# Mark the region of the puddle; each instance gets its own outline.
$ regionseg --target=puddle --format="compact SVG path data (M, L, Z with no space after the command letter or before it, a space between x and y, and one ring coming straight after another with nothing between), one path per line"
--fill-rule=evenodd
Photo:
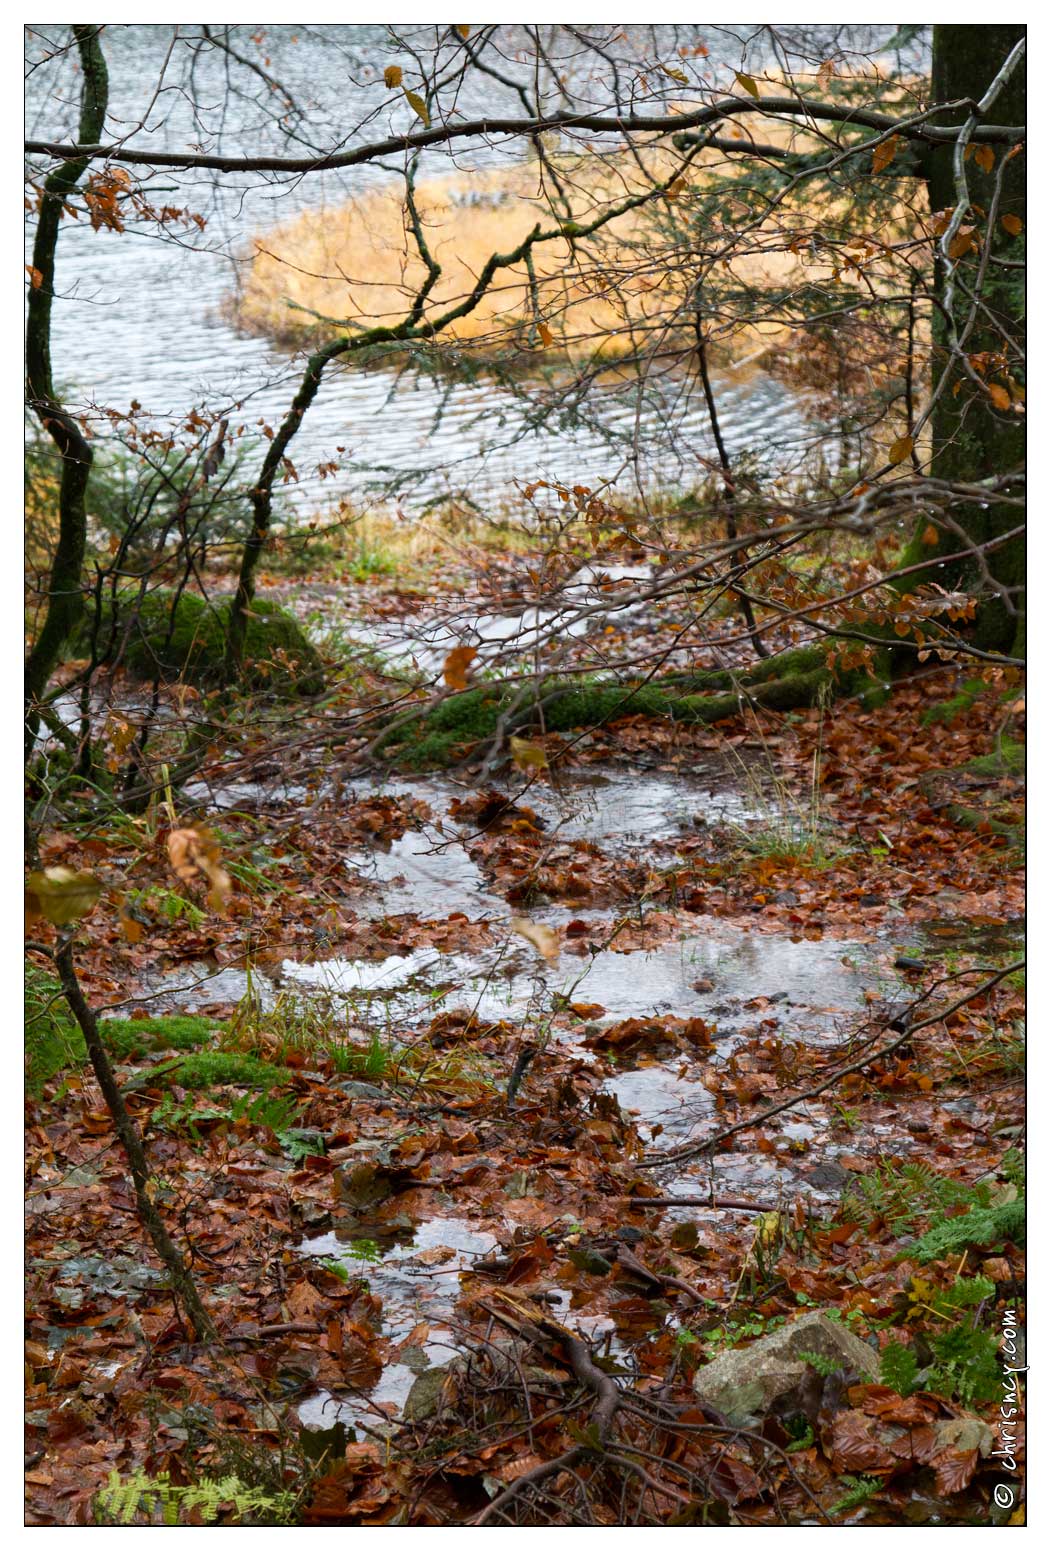
M339 1422L352 1423L357 1418L374 1426L387 1419L376 1407L392 1403L399 1413L419 1372L447 1363L459 1350L449 1324L460 1289L460 1273L497 1246L495 1234L476 1229L464 1218L442 1217L420 1222L406 1234L412 1242L390 1244L382 1223L372 1228L358 1220L300 1244L301 1255L342 1261L352 1276L366 1279L372 1292L382 1299L382 1334L395 1343L403 1341L419 1323L430 1327L425 1342L405 1354L407 1360L388 1363L373 1389L337 1398L324 1391L306 1400L298 1412L306 1427L327 1428ZM363 1260L352 1247L372 1242L382 1257L375 1261ZM428 1265L418 1259L423 1253L442 1249L452 1252L444 1262Z
M230 967L218 969L197 962L148 981L146 991L140 1001L149 1000L151 1014L181 1011L197 1012L213 1005L237 1004L251 992L264 1010L271 1008L275 1001L274 989L269 979L257 970L250 972Z
M269 781L226 782L215 787L204 781L193 782L184 788L183 797L189 804L219 811L252 810L270 806L301 805L308 800L309 794L306 786L276 779Z
M367 920L412 913L422 920L446 919L453 911L462 911L475 920L491 914L507 916L507 903L489 891L482 874L461 843L427 825L419 830L409 830L387 848L353 853L346 864L356 876L374 883L379 897L362 901L360 912Z
M602 1083L602 1091L613 1094L622 1109L636 1115L640 1135L648 1144L652 1139L653 1126L659 1125L662 1129L654 1147L678 1146L691 1139L702 1123L709 1121L714 1109L714 1098L698 1081L679 1077L664 1066L659 1065L616 1074Z
M577 774L562 780L559 789L532 787L525 799L563 839L592 841L614 851L650 841L672 840L705 824L745 822L760 815L758 799L741 790L730 762L713 758L707 767L695 765L689 777L656 775L611 771Z
M836 1018L855 1010L869 981L853 961L862 954L861 945L833 939L809 941L735 931L714 925L693 937L655 949L626 953L604 951L584 960L564 953L558 964L547 965L516 937L476 954L442 954L430 947L376 961L335 958L305 965L286 959L282 972L289 981L353 1002L382 998L397 1016L416 1023L440 1008L473 1011L488 1022L521 1015L556 996L597 1003L606 1010L598 1021L665 1014L707 1017L721 1032L775 1018L784 1037L817 1041L834 1033Z
M941 950L976 954L1024 952L1026 940L1026 920L994 921L960 918L948 918L924 923L919 928L931 952Z

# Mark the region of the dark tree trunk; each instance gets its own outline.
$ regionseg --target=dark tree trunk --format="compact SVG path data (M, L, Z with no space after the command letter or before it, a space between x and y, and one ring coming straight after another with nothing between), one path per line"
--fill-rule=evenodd
M44 621L25 666L26 756L31 753L39 723L36 707L61 656L62 649L83 613L82 570L86 539L86 489L94 453L78 422L55 395L50 356L50 322L55 280L55 258L63 206L88 166L87 158L65 162L47 177L44 185L34 244L26 332L26 368L28 400L44 431L52 438L62 458L59 506L59 533L52 561ZM79 144L98 144L103 138L108 95L108 77L97 25L78 25L73 28L82 70Z
M994 166L987 169L972 153L964 166L975 209L966 219L976 227L976 250L960 258L953 314L959 329L972 306L967 291L979 284L983 310L965 348L991 393L984 391L957 361L935 406L931 421L933 454L930 471L936 478L969 483L1023 469L1025 446L1024 417L1012 407L1002 408L1002 395L1025 381L1022 366L1010 347L1024 345L1024 270L997 264L999 258L1020 266L1025 242L1009 228L1025 231L1025 155L996 150ZM929 580L973 590L981 597L975 631L976 644L988 650L1024 656L1025 544L1021 535L986 553L987 577L978 561L933 570ZM1026 29L1019 24L934 26L931 101L980 100ZM982 546L1022 524L1020 507L993 501L958 507L953 514L971 543ZM927 153L927 182L932 212L951 211L958 202L951 145ZM983 122L1024 125L1026 88L1024 56ZM961 534L943 527L936 550L924 546L918 533L907 557L911 563L962 549ZM949 362L947 318L935 311L933 333L935 383ZM992 224L991 261L980 280L980 250L999 181L1000 193ZM939 300L945 283L944 264L936 246L934 283ZM968 114L965 106L939 115L933 122L962 123Z

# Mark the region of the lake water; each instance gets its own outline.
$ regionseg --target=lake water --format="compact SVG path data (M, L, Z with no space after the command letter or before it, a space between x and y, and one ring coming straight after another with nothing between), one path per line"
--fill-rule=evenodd
M391 174L365 168L277 180L242 174L214 183L210 174L160 171L149 183L150 198L187 207L207 217L205 232L178 230L178 240L158 240L156 231L94 232L85 221L63 223L53 324L55 378L88 414L102 405L125 411L134 399L161 425L180 424L196 404L254 427L280 419L298 384L303 360L233 328L225 315L252 237L306 207L339 203ZM515 395L490 383L456 386L391 373L342 369L327 379L291 450L301 480L292 497L311 506L402 479L401 506L409 512L436 496L469 488L474 497L513 502L515 483L544 478L591 484L621 476L620 490L630 490L634 477L675 487L695 484L715 451L702 398L678 377L650 385L651 401L640 407L633 392L610 380L594 383L581 405L584 424L556 409L541 427L530 426ZM212 47L193 53L200 29L144 26L105 28L111 87L111 135L148 120L130 139L135 146L299 153L359 136L346 125L364 120L369 139L410 127L411 111L374 76L396 54L380 25L349 28L268 28L253 41L250 28L237 28L232 39L247 58L280 78L305 113L305 140L286 142L263 103L273 99L255 76ZM741 373L719 380L717 400L730 453L756 452L781 470L796 466L815 433L799 402L771 378ZM78 85L69 58L47 62L28 77L27 124L33 138L72 134ZM510 88L474 74L456 97L461 115L522 109ZM711 69L742 63L753 28L710 30ZM464 141L456 147L455 170L493 163L514 149ZM64 28L53 27L30 34L31 60L64 42ZM582 99L600 103L609 93L600 80L574 80L577 60L565 66ZM508 27L508 71L528 68L513 55L518 29ZM448 156L434 156L421 177L455 169ZM339 462L339 474L322 484L314 471L329 458ZM638 50L652 54L657 30L638 28ZM149 103L170 48L160 96Z

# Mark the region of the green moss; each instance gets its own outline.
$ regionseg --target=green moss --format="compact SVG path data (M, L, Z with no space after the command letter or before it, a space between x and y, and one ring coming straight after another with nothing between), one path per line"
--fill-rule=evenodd
M57 981L36 967L26 965L24 990L25 1083L27 1093L36 1096L46 1083L67 1067L78 1065L87 1057L83 1039L72 1019Z
M72 1018L57 981L34 966L27 966L25 981L25 1008L26 1092L38 1096L44 1085L64 1070L81 1068L88 1060L82 1034ZM154 1052L172 1050L193 1050L208 1043L217 1025L211 1020L197 1016L174 1015L144 1020L101 1020L100 1030L104 1044L116 1061L134 1061Z
M116 612L110 599L103 603L95 642L104 662L119 659L131 672L146 677L180 678L203 686L220 683L224 675L225 635L230 599L206 600L184 591L180 596L160 588L140 598L137 591L126 590L118 594ZM314 694L325 688L321 660L294 617L279 607L256 598L248 616L244 656L246 683L251 687ZM73 648L82 655L90 654L96 624L91 610L87 622L80 627Z
M948 725L959 716L968 712L987 687L983 680L977 679L967 681L959 692L948 700L934 704L924 714L922 720L924 727L937 723Z
M110 1052L120 1060L135 1060L148 1053L167 1050L192 1050L208 1043L217 1025L212 1020L198 1016L172 1015L153 1019L137 1020L106 1019L100 1025L103 1040Z
M289 1071L252 1056L218 1051L202 1051L189 1056L163 1074L161 1081L193 1090L229 1085L258 1088L270 1088L289 1080Z
M569 731L639 714L681 722L707 724L738 716L748 700L773 710L790 710L815 704L833 680L822 646L789 651L754 666L738 680L722 671L676 676L637 686L582 679L550 694L544 700L544 726L551 731ZM446 763L469 754L476 745L495 736L501 717L511 711L512 695L491 684L444 700L415 721L392 727L378 748L399 764L417 768ZM885 690L867 676L847 675L842 684L854 693ZM508 722L508 731L525 725L521 714Z

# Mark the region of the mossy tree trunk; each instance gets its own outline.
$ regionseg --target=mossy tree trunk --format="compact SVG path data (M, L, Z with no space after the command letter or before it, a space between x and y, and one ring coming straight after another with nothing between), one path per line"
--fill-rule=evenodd
M86 492L94 452L78 422L56 395L52 374L50 329L59 225L64 206L89 164L87 158L66 161L45 180L34 243L26 331L26 365L28 402L45 432L52 438L62 458L59 504L59 530L50 572L44 621L25 665L26 757L32 752L39 723L37 708L66 643L83 614L82 569L86 543ZM98 144L103 138L108 95L108 76L97 25L73 26L82 72L79 145Z
M1025 157L998 149L991 166L972 154L966 162L966 177L976 206L965 220L983 238L999 182L1000 196L991 225L989 261L982 272L981 243L959 260L954 312L958 329L973 305L968 292L978 289L982 309L964 347L987 388L985 392L957 359L931 415L932 475L941 480L970 483L1022 469L1025 449L1024 417L1012 407L1002 407L1004 392L1015 398L1011 380L1021 387L1022 374L1014 348L1024 344L1023 232L1026 212ZM982 593L974 640L983 649L1024 656L1025 542L1021 534L984 555L990 577L1005 593L992 589L977 560L960 560L923 574L925 579ZM1018 24L962 25L934 26L931 100L950 102L982 98L1026 29ZM906 556L906 564L959 552L966 544L985 545L1021 525L1020 507L994 500L955 508L953 515L967 537L941 526L937 547L925 546L918 531ZM952 210L958 202L951 144L928 151L925 168L931 212ZM1024 56L982 122L1012 125L1025 124L1026 81ZM935 383L950 360L948 319L935 308L933 331ZM934 285L940 299L945 283L944 263L936 246ZM936 116L934 123L960 123L967 112L958 108Z

